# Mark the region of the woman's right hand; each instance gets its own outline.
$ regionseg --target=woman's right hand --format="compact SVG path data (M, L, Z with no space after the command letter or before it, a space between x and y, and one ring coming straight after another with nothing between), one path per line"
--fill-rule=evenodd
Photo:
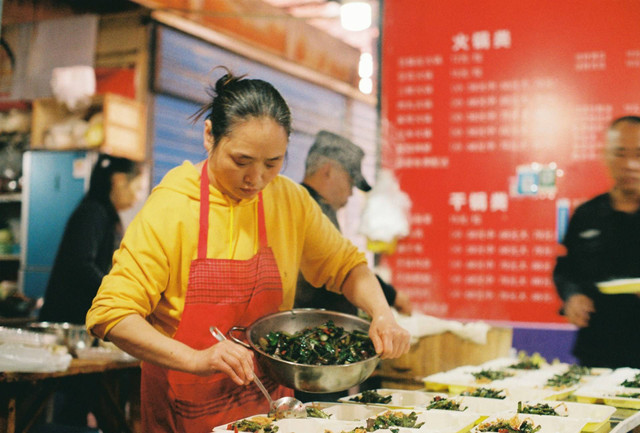
M238 344L227 340L218 343L204 350L196 351L194 374L205 376L212 374L216 372L221 372L227 375L238 385L245 385L251 382L254 378L253 367L253 352Z

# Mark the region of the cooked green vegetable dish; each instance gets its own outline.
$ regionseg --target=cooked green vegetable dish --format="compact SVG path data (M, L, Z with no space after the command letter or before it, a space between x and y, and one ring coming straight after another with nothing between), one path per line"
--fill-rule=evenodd
M503 390L498 390L487 388L480 387L472 391L464 391L459 395L466 396L479 397L499 399L505 399L506 397L503 393L502 395Z
M480 380L487 380L491 381L496 380L500 380L505 378L514 376L514 374L506 372L499 370L493 370L487 369L489 370L482 370L478 372L471 373L475 379Z
M337 326L332 321L328 321L319 326L298 331L292 335L285 332L275 331L270 332L263 337L259 338L259 345L266 353L280 359L301 364L314 365L340 365L358 362L371 357L376 354L373 344L366 332L355 330L350 332L341 327Z
M385 404L389 403L392 399L391 395L384 396L373 390L365 390L358 396L353 397L348 400L363 403L374 403Z
M556 374L546 382L545 386L554 387L566 387L574 385L580 382L581 378L586 375L592 374L590 368L576 365L571 365L567 371L561 374Z
M540 369L540 367L539 363L535 361L530 358L523 358L518 362L509 366L509 368L515 369L530 370L536 370Z
M523 405L522 402L518 402L517 412L525 414L543 415L556 416L563 416L556 412L555 408L546 403L538 403L534 405Z
M245 432L268 433L274 433L278 431L278 426L269 424L267 425L245 419L228 425L226 430L234 430L236 427L238 431Z
M640 374L636 374L634 378L634 379L629 380L625 380L620 384L624 387L640 388Z
M425 422L417 423L417 415L414 411L408 414L401 412L390 412L392 411L379 415L375 418L371 418L367 419L367 427L358 427L350 432L349 433L371 432L382 429L389 429L392 431L398 431L393 427L420 428Z
M540 430L542 426L536 426L531 422L527 420L522 421L522 423L516 422L512 420L499 420L495 422L480 424L477 430L481 432L517 433L534 433Z
M640 398L640 393L624 393L620 394L617 394L616 397L631 398Z
M332 416L331 415L326 413L320 409L314 407L308 406L306 408L307 417L316 418L328 419Z
M427 405L426 409L437 409L446 410L463 411L467 409L467 407L461 408L460 403L440 396L435 396L433 400Z

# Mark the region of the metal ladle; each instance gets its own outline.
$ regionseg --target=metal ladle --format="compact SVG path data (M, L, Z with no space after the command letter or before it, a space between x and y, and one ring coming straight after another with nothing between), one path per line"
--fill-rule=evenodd
M307 418L307 413L304 404L299 400L292 397L282 397L275 401L274 402L269 393L255 373L254 374L254 382L262 392L268 400L270 409L269 414L277 419L286 418ZM211 334L219 341L223 341L227 340L224 334L215 326L211 326L210 329Z

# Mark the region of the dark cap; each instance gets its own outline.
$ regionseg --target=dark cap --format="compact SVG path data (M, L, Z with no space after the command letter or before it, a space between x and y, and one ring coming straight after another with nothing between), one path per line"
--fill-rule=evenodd
M317 153L340 163L353 179L354 186L361 190L366 192L372 189L362 174L361 167L362 160L364 156L364 151L347 138L324 130L317 133L314 143L309 151L309 155Z

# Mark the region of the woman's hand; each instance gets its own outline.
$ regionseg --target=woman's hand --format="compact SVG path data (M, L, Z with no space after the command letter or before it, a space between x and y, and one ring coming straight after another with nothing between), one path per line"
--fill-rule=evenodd
M194 369L193 373L202 376L206 376L216 372L221 372L229 376L237 385L245 385L251 382L254 378L253 367L253 353L244 347L236 343L227 340L218 343L204 350L197 351L194 361Z
M369 335L373 343L377 353L379 353L382 359L393 358L399 357L409 351L410 343L410 335L408 331L398 325L392 313L374 316L369 329Z

